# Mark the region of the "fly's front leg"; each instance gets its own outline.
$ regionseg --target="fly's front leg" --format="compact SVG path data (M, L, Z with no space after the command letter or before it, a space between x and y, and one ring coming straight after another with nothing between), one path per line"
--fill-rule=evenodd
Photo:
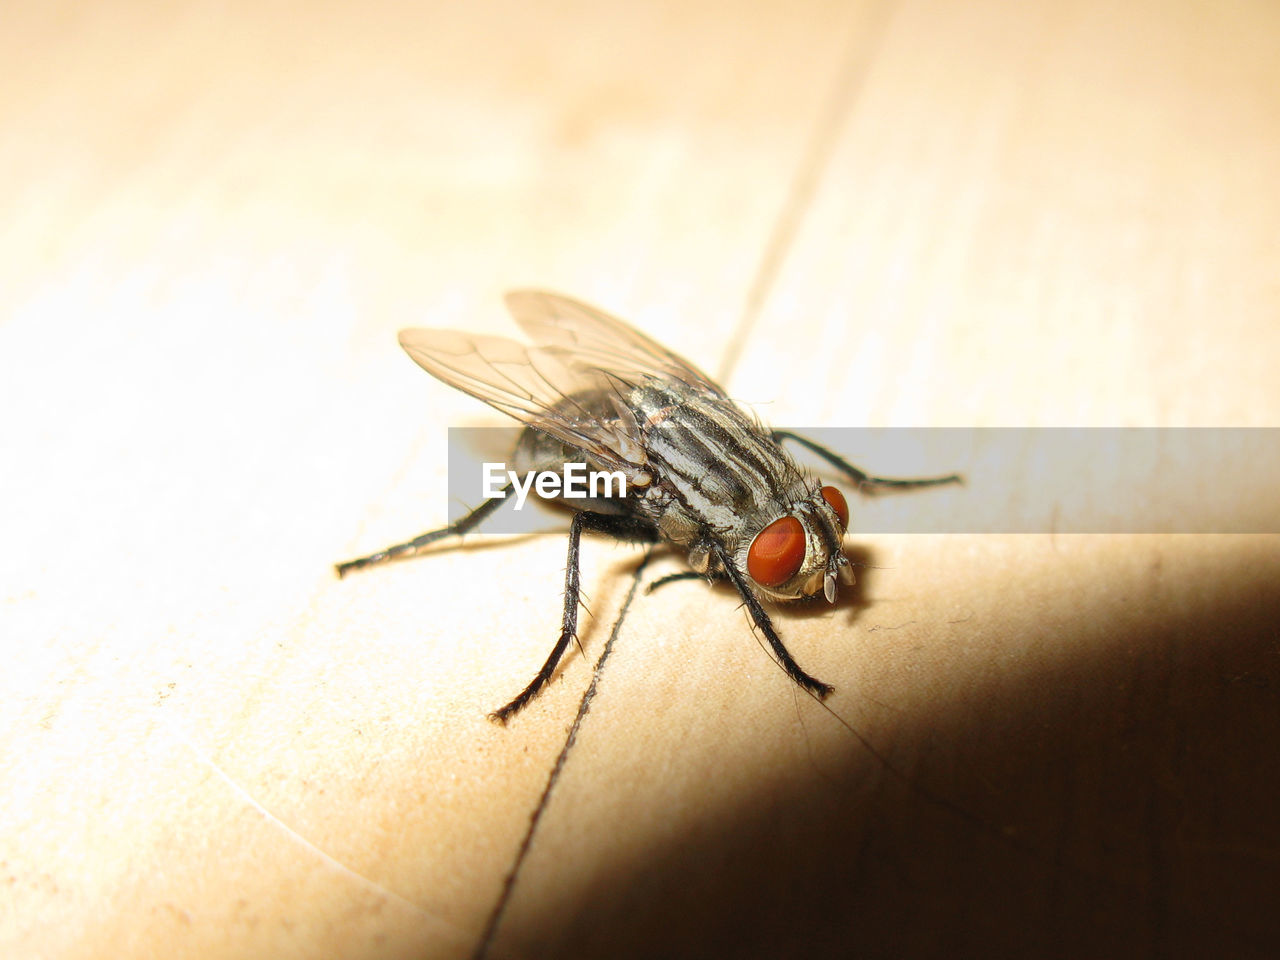
M545 663L534 678L521 693L510 702L489 715L491 720L502 725L529 703L550 680L569 644L575 640L580 596L580 543L582 530L586 528L610 534L618 538L651 542L656 539L656 532L648 525L625 516L612 516L578 511L573 518L569 533L562 626L560 635Z
M428 545L451 536L462 536L480 524L503 504L512 485L508 484L497 497L487 500L468 514L449 526L422 534L412 540L391 546L370 555L334 565L339 579L353 571L412 555Z
M779 445L785 440L792 440L821 457L853 481L860 492L865 494L921 488L956 483L963 484L963 476L956 474L926 478L909 478L905 479L874 477L857 468L829 449L804 436L787 431L774 431L772 437Z
M833 687L818 680L805 672L794 660L773 628L771 620L740 570L736 566L733 559L718 542L711 545L721 566L741 596L754 623L762 632L788 675L800 686L813 694L821 701L833 692Z

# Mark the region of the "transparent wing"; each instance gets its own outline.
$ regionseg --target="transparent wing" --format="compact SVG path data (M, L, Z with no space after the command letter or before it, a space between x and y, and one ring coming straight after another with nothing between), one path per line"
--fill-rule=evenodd
M637 441L635 424L624 404L611 402L617 386L597 372L575 368L553 351L524 345L505 338L473 335L457 331L415 328L400 331L399 343L419 366L445 383L483 401L507 415L589 453L611 469L621 469L632 473L644 463L642 448Z
M724 391L689 362L619 320L576 300L547 292L524 290L508 293L504 300L516 321L535 343L530 347L505 338L472 335L457 331L416 328L400 331L400 344L415 362L438 379L481 400L513 418L584 450L612 469L642 469L645 458L637 427L622 394L647 378L676 379L697 390L727 400Z
M520 290L506 293L505 303L516 321L536 345L561 359L573 369L596 370L630 384L642 382L646 377L673 377L708 394L727 399L723 389L686 360L620 320L572 298L544 291Z

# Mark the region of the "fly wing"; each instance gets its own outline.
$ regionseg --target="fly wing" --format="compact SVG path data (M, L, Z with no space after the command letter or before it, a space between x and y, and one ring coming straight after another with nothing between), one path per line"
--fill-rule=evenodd
M506 293L505 303L516 321L535 343L574 369L597 372L630 385L636 385L648 378L674 378L708 394L727 400L724 390L689 362L623 322L593 307L562 295L537 290L519 290Z
M475 335L449 330L413 328L400 331L399 343L419 366L445 383L483 401L511 417L586 452L611 469L620 469L635 477L645 458L637 441L634 422L622 402L608 403L609 414L601 411L599 403L588 406L578 400L617 388L595 371L576 368L556 351L527 346L505 338Z

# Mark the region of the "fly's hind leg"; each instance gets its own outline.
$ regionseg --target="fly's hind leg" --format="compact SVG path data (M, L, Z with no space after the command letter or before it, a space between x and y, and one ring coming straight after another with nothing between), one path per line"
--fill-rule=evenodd
M657 538L656 530L650 525L634 518L577 511L574 515L569 533L562 626L559 637L545 663L525 689L511 701L488 716L501 726L531 702L550 680L570 643L576 639L578 612L580 600L580 542L583 529L589 529L608 534L618 539L643 542L654 542Z
M774 440L780 444L785 440L792 440L821 457L854 482L860 493L868 494L913 489L957 483L963 485L963 477L959 474L925 478L890 478L874 477L855 467L837 454L807 437L787 431L774 431L772 435Z
M486 501L456 522L446 527L422 534L409 541L391 546L367 556L336 564L335 569L340 579L350 572L412 555L428 545L452 536L462 536L480 524L506 501L511 485L507 485L499 495Z

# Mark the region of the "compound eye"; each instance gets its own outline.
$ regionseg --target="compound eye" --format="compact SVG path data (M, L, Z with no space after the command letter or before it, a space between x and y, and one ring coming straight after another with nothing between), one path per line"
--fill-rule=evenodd
M794 577L803 563L806 551L806 541L803 525L793 516L785 516L773 522L760 532L750 546L747 559L748 573L756 582L769 587L779 586Z
M849 520L849 512L846 499L840 490L831 486L823 486L820 491L823 498L836 514L841 524L842 529L848 530Z

